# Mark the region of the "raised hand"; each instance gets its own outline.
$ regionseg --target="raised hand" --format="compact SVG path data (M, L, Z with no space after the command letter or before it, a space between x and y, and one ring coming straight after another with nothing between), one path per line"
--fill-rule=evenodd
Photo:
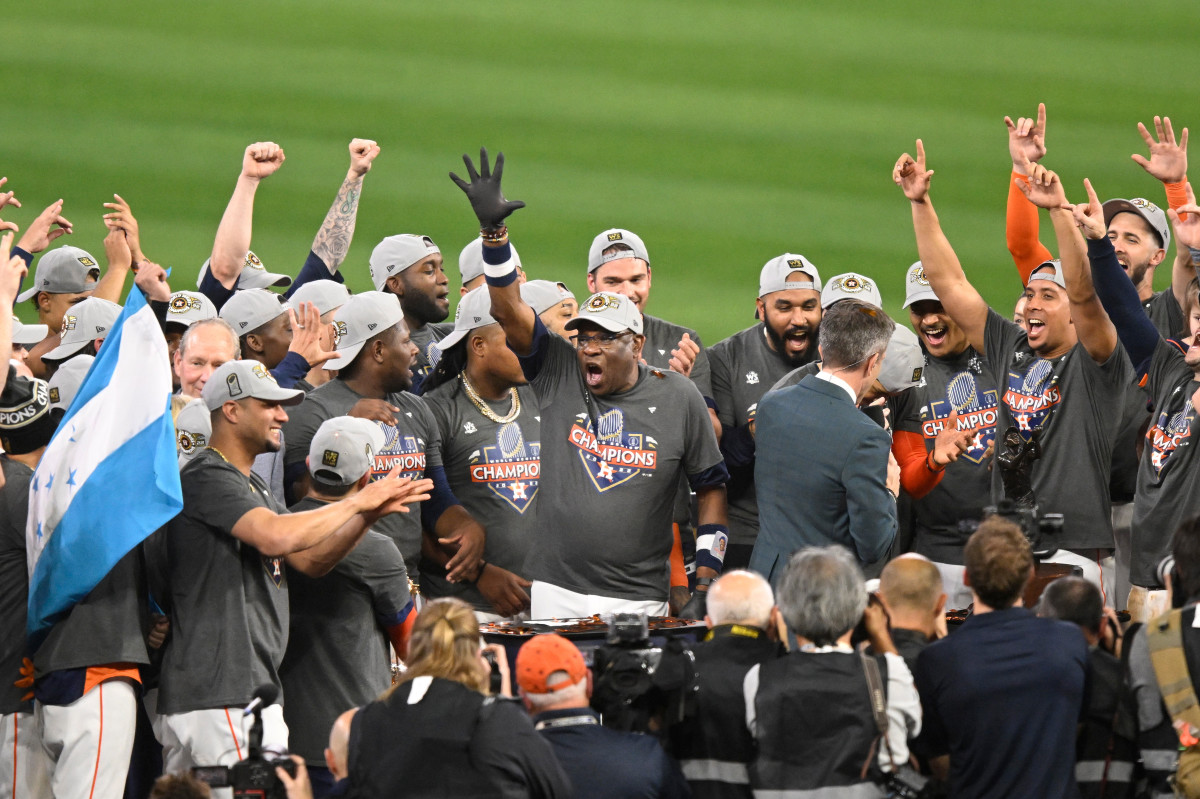
M1021 174L1029 175L1024 166L1025 162L1036 163L1044 157L1047 151L1045 143L1046 123L1045 103L1039 103L1037 119L1021 117L1015 124L1007 115L1004 120L1008 129L1009 148L1014 170Z
M143 261L138 269L134 282L148 300L164 302L169 302L171 293L165 270L159 265L149 261Z
M242 176L257 180L261 180L275 173L285 160L284 150L273 142L258 142L247 147L244 154L242 170Z
M525 206L524 201L509 201L505 199L501 187L501 178L504 166L504 156L502 152L497 155L494 173L490 169L486 148L480 148L480 169L478 173L469 156L464 153L463 160L470 180L469 184L453 172L449 173L451 179L468 197L482 230L492 233L500 231L504 226L504 220L514 211Z
M1085 178L1084 184L1088 197L1088 202L1070 206L1076 223L1085 237L1092 240L1098 240L1107 237L1107 228L1104 218L1102 206L1089 180Z
M349 143L349 150L351 161L350 171L360 177L370 171L374 159L380 152L380 147L375 141L355 138Z
M934 171L926 169L926 158L922 140L916 139L916 146L917 158L913 159L908 153L904 153L898 160L893 171L893 181L899 186L910 201L919 203L925 201Z
M1153 119L1157 140L1152 136L1143 123L1138 122L1138 129L1150 152L1149 160L1139 154L1132 154L1131 158L1151 175L1164 183L1177 183L1184 180L1187 170L1187 148L1188 130L1184 127L1177 142L1169 117L1154 117Z
M128 203L117 194L113 194L114 202L104 203L103 206L112 212L103 215L104 225L110 230L119 229L124 232L134 263L139 263L145 259L140 246L140 238L138 222L134 216Z
M20 248L32 254L36 254L46 250L53 241L62 236L73 232L73 227L71 222L61 215L63 200L59 199L46 208L29 226L18 244Z
M15 192L11 190L0 192L0 212L6 205L12 205L17 208L21 207L21 203L15 196ZM0 220L0 230L10 230L14 232L19 232L19 228L16 223L10 221ZM8 181L7 177L0 177L0 188Z
M1200 207L1197 202L1190 182L1185 185L1187 203L1178 209L1168 209L1168 215L1171 221L1177 243L1193 249L1200 249Z
M340 356L338 352L325 350L322 344L321 335L324 326L321 321L319 312L314 304L310 302L301 304L300 309L288 309L292 331L292 340L288 350L297 353L312 367L316 367Z
M974 436L973 431L957 429L958 413L955 409L945 421L943 428L935 437L932 460L936 466L943 467L957 460L960 454L968 448Z
M120 227L110 229L104 240L104 246L109 268L114 269L128 270L132 264L132 255L124 231Z
M11 313L11 309L17 297L21 281L27 273L27 268L25 262L21 257L10 254L14 235L11 231L0 237L0 305L3 313Z
M1030 177L1029 181L1015 181L1019 188L1031 202L1039 207L1049 209L1068 209L1072 207L1068 202L1060 180L1056 173L1039 164L1034 164L1025 160L1022 165Z

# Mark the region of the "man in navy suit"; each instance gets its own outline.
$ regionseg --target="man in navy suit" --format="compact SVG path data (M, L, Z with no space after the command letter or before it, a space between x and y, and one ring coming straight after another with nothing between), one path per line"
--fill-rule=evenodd
M899 468L890 456L890 435L856 407L876 378L895 323L879 307L852 298L829 307L822 321L821 371L790 387L765 395L757 410L755 482L759 492L760 530L749 565L775 584L792 551L809 546L844 545L864 564L878 561L887 555L897 529L896 496L899 491Z

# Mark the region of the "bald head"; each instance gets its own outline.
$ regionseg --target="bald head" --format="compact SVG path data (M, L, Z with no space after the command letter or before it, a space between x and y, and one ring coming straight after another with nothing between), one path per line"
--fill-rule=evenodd
M918 555L905 555L893 560L886 565L880 576L879 592L890 609L911 611L927 613L934 609L943 593L943 586L940 573L935 565L925 558Z
M733 570L724 574L712 584L708 592L706 621L712 626L727 624L739 624L766 629L770 621L774 598L770 585L763 577L756 573L744 570Z
M330 733L329 744L324 753L326 764L334 778L338 780L345 779L348 775L348 745L352 721L359 708L353 708L342 713L335 721Z

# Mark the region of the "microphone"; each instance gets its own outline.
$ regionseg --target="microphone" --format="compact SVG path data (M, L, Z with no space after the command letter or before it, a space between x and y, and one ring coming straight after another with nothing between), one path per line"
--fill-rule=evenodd
M279 689L275 684L268 683L262 685L254 691L252 700L246 707L243 712L243 716L248 716L265 707L269 706L275 702L279 694Z

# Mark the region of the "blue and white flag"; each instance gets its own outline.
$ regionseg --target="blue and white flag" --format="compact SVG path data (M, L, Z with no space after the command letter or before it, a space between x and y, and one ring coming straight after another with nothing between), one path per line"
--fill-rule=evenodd
M85 597L129 551L182 510L182 500L170 402L172 382L166 344L156 317L139 290L134 289L40 461L30 485L26 548L30 575L27 632L32 647L38 645L53 623Z

